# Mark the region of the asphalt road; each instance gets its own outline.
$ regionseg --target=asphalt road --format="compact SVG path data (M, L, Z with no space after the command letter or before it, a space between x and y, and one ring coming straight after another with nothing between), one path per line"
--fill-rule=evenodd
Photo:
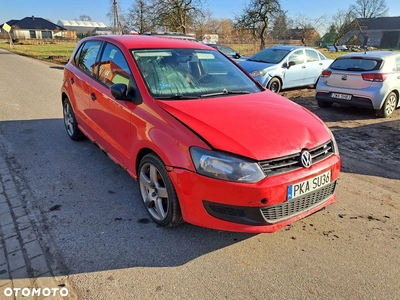
M343 161L343 168L338 187L338 201L326 209L293 224L273 234L254 235L216 231L185 224L175 229L160 228L150 221L139 197L137 182L88 141L74 142L69 139L63 126L60 93L63 72L62 67L19 56L0 50L0 155L8 155L14 175L19 178L21 192L31 204L40 222L40 229L48 242L48 249L57 275L66 275L80 299L400 299L400 164L397 159L388 157L378 162L340 144ZM338 141L347 135L342 127ZM395 130L399 130L400 122L397 121Z

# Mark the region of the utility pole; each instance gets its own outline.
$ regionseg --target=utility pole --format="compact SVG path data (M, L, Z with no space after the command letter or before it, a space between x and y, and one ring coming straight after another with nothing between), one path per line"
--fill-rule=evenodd
M120 30L119 29L118 11L117 2L116 0L115 0L113 0L113 33L115 34L119 33Z

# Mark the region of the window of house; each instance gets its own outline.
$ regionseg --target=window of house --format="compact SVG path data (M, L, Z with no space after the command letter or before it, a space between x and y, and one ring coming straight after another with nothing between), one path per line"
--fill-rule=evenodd
M34 30L29 30L30 38L36 39L34 38L36 38L36 31Z
M50 31L41 31L42 37L44 39L51 39L52 37L52 32Z

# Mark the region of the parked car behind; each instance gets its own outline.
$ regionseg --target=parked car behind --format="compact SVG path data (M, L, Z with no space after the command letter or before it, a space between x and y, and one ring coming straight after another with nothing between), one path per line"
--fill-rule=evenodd
M225 45L217 44L207 44L206 42L206 46L207 45L214 48L218 50L227 56L231 58L236 61L241 61L245 60L249 58L248 56L244 56L232 48Z
M94 36L83 39L78 44L65 68L61 94L65 127L68 135L73 141L87 136L138 182L142 201L151 219L160 226L172 227L186 221L192 224L222 230L246 232L271 232L309 215L334 202L336 198L335 189L340 170L340 159L334 136L323 122L309 111L285 98L264 89L235 63L215 49L199 43L146 36Z
M280 45L267 48L257 53L246 60L239 63L250 75L262 85L276 93L283 89L299 87L310 85L315 85L319 78L321 72L329 66L333 60L325 57L321 52L309 47Z
M400 104L399 98L400 92L400 52L388 51L373 51L375 52L353 53L340 56L333 62L329 68L323 71L316 88L316 98L320 107L329 107L334 103L373 109L377 110L377 115L381 117L389 117Z

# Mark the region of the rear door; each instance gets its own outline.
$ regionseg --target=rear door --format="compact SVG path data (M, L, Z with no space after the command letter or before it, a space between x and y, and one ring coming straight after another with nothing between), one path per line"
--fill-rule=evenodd
M307 85L312 85L316 83L324 67L323 63L320 59L319 55L316 51L309 49L305 49L306 55L306 67L305 71L304 84Z
M94 66L101 47L102 41L87 41L81 48L75 57L72 69L68 74L68 78L65 80L69 80L72 87L73 95L73 99L71 99L75 114L82 129L85 133L91 137L93 135L93 131L88 113L90 108L90 93L92 89L92 86L95 82Z

